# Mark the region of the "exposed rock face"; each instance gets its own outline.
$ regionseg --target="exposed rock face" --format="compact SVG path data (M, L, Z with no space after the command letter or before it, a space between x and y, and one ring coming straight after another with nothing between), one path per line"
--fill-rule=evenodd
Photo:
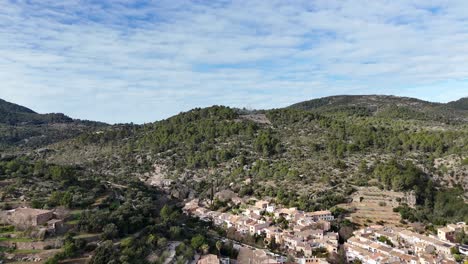
M270 120L269 120L265 114L250 114L246 115L242 115L238 117L241 119L248 120L252 121L256 123L263 124L271 124Z
M436 179L448 186L452 187L459 184L465 189L463 190L468 190L468 166L463 163L464 160L468 158L468 157L461 157L457 155L450 155L442 158L438 158L434 160L434 168L438 169L442 173L439 175L435 174L434 177ZM468 198L468 193L465 193L465 197Z
M154 170L152 172L146 173L141 177L141 179L151 186L160 187L169 187L174 181L170 179L167 179L167 177L166 170L167 170L166 166L158 164L154 164L153 166Z

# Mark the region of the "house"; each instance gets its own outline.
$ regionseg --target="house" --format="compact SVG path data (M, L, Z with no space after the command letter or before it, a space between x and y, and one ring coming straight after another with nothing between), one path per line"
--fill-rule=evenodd
M30 208L16 208L16 209L0 212L0 222L13 225L20 229L26 229L30 227L33 227L45 225L49 220L53 218L53 211Z
M197 264L219 264L220 262L217 256L212 254L207 255L203 256L198 260Z
M255 203L255 207L265 210L267 209L269 203L268 202L263 200L260 200Z
M258 223L257 221L250 219L245 222L245 226L249 229L249 233L252 235L256 234L260 235L264 229L270 226L270 224L269 222L263 223Z
M271 264L278 263L278 261L272 257L269 256L265 251L256 249L257 250L253 250L248 248L243 247L239 249L239 253L237 259L237 263L242 264Z
M455 238L455 235L464 231L467 231L467 225L463 222L459 222L461 223L453 224L449 224L445 227L441 228L438 229L437 235L439 239L446 241L454 242Z
M321 221L319 220L328 221L333 221L334 219L334 217L330 211L326 210L327 211L319 211L308 213L308 216L313 218L316 221Z
M304 240L298 237L291 235L285 235L284 238L284 243L287 248L295 250L299 243L304 242Z
M240 218L240 216L234 215L229 215L228 219L225 221L227 226L227 228L235 227L237 226L239 222L238 222Z
M278 227L274 226L270 226L266 228L262 231L265 233L265 238L267 241L271 241L274 237L275 240L275 243L280 244L283 242L282 236L282 232Z
M428 246L430 245L434 247L436 252L448 256L451 254L450 251L454 244L431 237L426 236L406 230L403 230L398 232L399 236L406 241L412 244L420 243L424 244Z
M274 213L276 209L276 206L273 204L269 204L266 209L267 212L270 213Z
M296 212L297 212L297 208L284 208L277 210L274 214L276 218L280 218L278 217L282 216L287 220L291 220Z
M437 231L437 235L439 239L447 241L453 241L454 239L455 234L455 230L451 228L447 227L442 227L444 228L439 228Z
M345 246L344 246L348 262L352 262L357 259L361 260L364 263L370 263L374 262L369 260L372 258L373 253L360 247L349 244L345 244Z
M299 242L295 248L296 252L302 252L304 256L308 257L312 256L312 247L307 243L303 242Z

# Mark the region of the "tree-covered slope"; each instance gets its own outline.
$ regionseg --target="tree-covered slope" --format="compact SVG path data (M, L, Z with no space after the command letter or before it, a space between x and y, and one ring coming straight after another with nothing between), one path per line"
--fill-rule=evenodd
M19 147L28 148L37 148L48 144L77 136L83 132L105 126L104 123L88 121L78 120L73 119L61 113L39 114L28 108L15 104L0 99L0 150L3 149Z
M74 120L68 117L63 114L39 114L28 108L15 104L8 102L4 100L0 99L0 123L10 125L35 125L53 123L69 123Z
M466 110L468 110L468 97L465 97L458 100L447 103L448 106L455 109Z
M331 108L326 111L306 111L295 107L251 112L220 106L192 110L161 121L143 125L121 125L102 127L99 131L88 129L63 140L54 141L47 147L53 151L37 156L58 164L71 164L88 167L104 175L130 175L146 182L157 182L163 179L171 180L170 192L173 196L183 199L189 197L209 197L212 191L231 190L242 196L272 197L280 203L308 210L327 208L339 203L346 201L355 186L370 185L401 191L414 191L421 184L412 184L431 180L434 184L417 192L419 202L421 206L429 199L427 210L431 211L437 202L425 192L455 188L468 189L465 160L468 156L468 128L466 123L458 121L448 122L444 119L416 116L423 113L415 108L407 108L407 113L394 103L400 98L390 96L391 106L385 105L381 99L369 100L368 105L377 105L379 110L360 109L366 102L365 97L347 99L362 102L355 108L365 114L351 114L341 108ZM408 98L406 105L419 105L423 107L442 107L438 105ZM409 166L407 162L411 162L417 170L404 170ZM398 173L383 174L387 169ZM345 107L355 107L346 102Z
M443 115L439 118L428 114L432 111L457 115L461 112L443 104L433 104L414 99L401 99L396 97L371 99L353 96L330 103L329 98L317 100L312 109L297 107L252 112L221 106L194 109L164 120L142 125L127 124L107 126L99 123L76 121L52 121L26 108L6 103L2 109L16 118L15 124L0 123L0 175L0 201L4 210L22 204L38 208L66 208L72 214L65 220L70 229L62 238L65 246L46 263L57 263L61 260L91 255L90 263L141 263L162 261L168 248L177 240L177 261L183 263L193 258L196 253L207 250L216 254L215 245L223 231L214 232L208 225L181 214L180 207L184 199L199 198L213 209L239 211L237 207L213 197L220 191L232 192L247 200L251 198L269 199L279 204L309 211L331 208L333 212L347 212L341 207L362 189L391 190L415 197L415 206L400 203L392 209L406 219L396 223L406 226L407 222L421 222L439 225L468 220L468 124L461 119ZM232 244L223 245L223 254L233 256ZM99 244L82 241L90 235L99 237ZM32 151L44 147L49 151Z
M335 115L339 114L346 115L371 116L376 116L410 120L412 119L432 121L441 121L446 123L455 122L466 122L468 115L468 111L464 107L467 103L462 99L446 104L429 102L413 98L382 95L341 95L339 96L333 96L315 99L298 103L290 106L290 108L316 112L331 115Z
M139 126L131 125L110 127L101 133L85 133L72 140L51 146L57 151L47 156L51 161L61 163L72 163L99 167L95 168L105 174L132 175L146 182L163 179L171 179L170 193L178 198L197 197L210 197L212 191L231 190L242 196L271 197L280 203L308 210L324 209L346 201L355 186L375 185L381 188L416 192L418 203L422 206L428 201L425 215L430 218L435 205L440 203L436 195L438 191L453 188L467 189L466 171L462 161L468 157L468 126L462 122L449 124L436 120L404 119L378 115L367 116L320 113L287 108L251 113L247 119L245 111L218 106L196 109L159 122ZM463 216L456 211L450 219L462 220ZM452 197L463 204L462 196ZM426 186L419 183L429 181L433 184ZM444 167L439 166L445 162L450 165ZM251 115L261 116L255 120ZM265 119L269 122L254 122Z

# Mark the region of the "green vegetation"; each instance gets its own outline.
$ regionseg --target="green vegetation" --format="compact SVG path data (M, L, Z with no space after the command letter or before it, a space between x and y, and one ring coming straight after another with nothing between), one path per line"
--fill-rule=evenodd
M461 221L468 221L468 204L464 202L463 197L462 199L463 192L459 187L454 189L446 190L440 190L432 189L432 191L427 197L423 204L419 204L415 210L407 206L401 206L394 209L400 213L403 219L406 219L412 222L418 221L423 222L430 222L439 225Z
M468 164L468 130L464 100L448 104L435 104L409 98L377 96L337 96L305 102L283 109L252 111L217 106L189 111L161 121L142 125L124 124L110 126L93 122L74 120L60 114L40 115L26 108L0 101L0 113L5 113L0 120L0 196L3 209L9 209L24 200L35 208L51 208L62 207L72 211L66 222L71 225L61 252L50 259L48 263L81 256L87 252L95 252L90 263L144 263L149 259L155 263L162 263L174 247L176 252L175 263L184 263L197 253L207 252L235 256L232 245L217 243L219 234L253 245L263 246L263 236L240 236L232 230L220 230L186 217L180 212L179 201L189 197L208 198L213 209L240 211L238 207L230 208L228 202L213 198L216 191L231 190L244 199L271 197L276 203L309 211L333 208L333 212L340 220L331 228L340 234L341 242L351 236L355 225L343 218L348 212L335 205L347 202L357 186L376 186L382 189L414 193L417 201L414 208L403 204L396 209L406 221L417 221L441 225L449 222L468 221L468 208L465 202L467 187L460 168ZM163 179L172 180L162 183L166 191L144 184ZM286 219L279 219L278 223L283 229L289 225ZM99 247L86 241L99 238ZM6 226L0 229L2 233L13 232ZM325 252L317 250L313 253L321 257ZM265 122L256 122L252 114ZM269 247L276 249L274 242Z
M378 236L378 241L379 241L388 245L392 247L394 247L394 245L388 237L384 236L380 236L379 238Z
M25 158L19 158L6 161L0 161L0 179L7 179L13 181L3 191L3 196L12 198L26 192L31 199L31 205L36 208L52 208L58 206L64 206L70 208L83 208L88 206L93 203L97 196L101 195L105 187L102 183L89 177L82 168L70 166L63 166L47 164L41 160L34 162L29 161ZM42 184L38 189L38 180Z

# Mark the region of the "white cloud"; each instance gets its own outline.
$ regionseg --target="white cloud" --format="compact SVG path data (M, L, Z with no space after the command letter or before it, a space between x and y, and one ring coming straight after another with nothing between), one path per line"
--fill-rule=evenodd
M0 97L29 106L41 112L64 112L74 117L116 122L149 122L198 106L221 104L259 108L279 107L317 96L352 93L390 93L415 96L427 99L447 101L468 93L468 3L464 1L277 1L224 1L220 2L162 1L143 3L128 1L14 1L0 0ZM451 94L446 85L457 88Z

